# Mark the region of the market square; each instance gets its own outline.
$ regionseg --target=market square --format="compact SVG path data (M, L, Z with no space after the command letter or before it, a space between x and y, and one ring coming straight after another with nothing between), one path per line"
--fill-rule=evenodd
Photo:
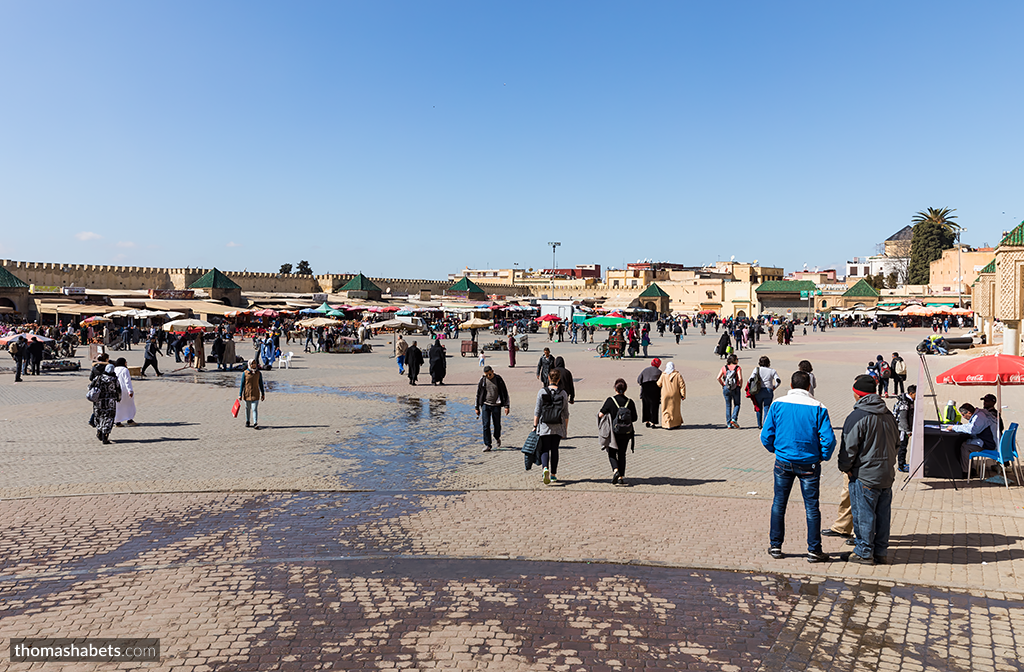
M453 664L511 669L679 667L682 660L695 669L756 669L767 661L829 659L829 669L849 669L869 651L879 668L888 660L901 669L933 669L974 649L958 644L954 605L968 605L963 627L974 629L980 612L991 625L992 656L985 658L994 670L1016 664L1020 649L1021 518L1016 487L917 478L894 495L892 563L872 568L852 566L838 557L850 547L825 538L833 563L807 565L799 548L804 524L799 503L792 501L787 520L794 538L781 561L765 554L771 499L771 456L760 444L749 404L741 410L739 431L723 427L714 334L654 337L649 354L675 363L688 383L681 430L640 430L626 488L610 485L592 418L616 377L633 380L648 360L599 358L592 344L540 341L571 366L577 393L558 484L544 486L537 470L525 472L519 448L529 429L532 400L537 391L535 349L520 354L516 369L492 355L512 398L504 449L484 454L472 398L482 371L478 360L450 354L445 387L410 388L389 353L390 334L374 337L372 354L297 353L290 367L264 371L268 390L258 434L228 413L239 373L180 371L137 381L137 426L114 429L109 447L98 444L88 429L84 373L47 375L3 388L6 472L0 505L5 511L5 631L25 634L73 613L91 625L71 634L88 635L107 618L157 618L153 598L171 589L198 619L187 619L177 637L163 633L166 663L182 669L264 669L270 654L306 665L335 659L365 669ZM545 565L544 573L564 577L571 612L584 590L613 611L590 625L616 618L614 594L700 612L709 597L696 588L661 593L647 585L682 580L716 586L727 569L747 584L759 614L774 614L744 655L730 654L736 644L726 630L696 634L684 627L672 642L637 650L635 626L564 631L557 644L544 637L546 618L531 591L549 589L515 578L531 576L530 563L563 563L565 574ZM789 347L766 342L741 353L741 364L766 354L783 373L805 358L814 361L818 396L839 424L854 404L847 383L875 351L907 352L912 380L921 365L910 356L921 330L844 328L797 336ZM317 623L333 623L344 594L356 594L368 620L364 637L333 640ZM819 640L820 632L844 631L857 612L870 619L884 593L886 608L907 613L876 635ZM832 461L822 469L822 521L826 526L835 514L842 477ZM920 594L950 605L941 639L928 619L913 626ZM478 607L498 600L525 610L511 626L501 614ZM437 621L422 621L422 593L467 597L430 604ZM298 616L288 596L298 589L314 600ZM1016 388L1003 391L1008 414L1021 403ZM432 574L441 560L458 571L442 580ZM791 650L784 637L807 642L814 629L813 644ZM233 627L233 608L243 610L246 628ZM403 613L373 626L369 616ZM236 603L242 589L252 598L247 608ZM126 353L133 367L143 358L137 350ZM842 603L863 604L852 612L835 609ZM808 621L803 608L827 612ZM109 597L82 599L89 590Z

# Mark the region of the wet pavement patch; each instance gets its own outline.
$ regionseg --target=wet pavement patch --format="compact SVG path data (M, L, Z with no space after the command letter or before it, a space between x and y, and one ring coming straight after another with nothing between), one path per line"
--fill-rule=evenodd
M470 405L441 398L395 397L352 392L352 397L375 402L379 416L361 425L358 433L344 442L327 446L325 453L349 461L344 476L347 486L358 489L378 489L386 482L390 488L426 489L437 487L441 473L458 469L470 455L467 447L479 443L479 428L474 408Z

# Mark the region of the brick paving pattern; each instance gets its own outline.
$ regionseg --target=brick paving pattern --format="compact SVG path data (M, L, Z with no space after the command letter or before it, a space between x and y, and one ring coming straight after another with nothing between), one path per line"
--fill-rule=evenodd
M1016 488L922 480L895 494L892 566L809 565L803 560L804 510L796 492L789 504L787 558L777 562L766 555L772 457L760 447L749 404L741 409L741 430L724 430L713 335L675 343L656 337L651 354L674 358L688 383L682 431L643 430L629 464L629 487L611 486L592 417L617 376L633 382L645 362L597 360L587 345L553 344L576 378L577 394L557 486L542 486L538 471L524 472L518 447L528 430L537 383L532 370L540 338L512 371L501 353L488 358L510 386L514 412L503 421L506 450L483 454L472 406L479 369L476 360L451 358L445 387L408 386L378 337L378 354L299 356L293 369L265 373L271 390L261 412L262 433L244 429L229 413L238 374L180 372L136 383L140 427L115 429L110 447L98 444L86 424L85 374L49 374L13 386L9 375L0 379L0 590L0 623L6 636L162 636L164 660L139 666L166 669L821 669L1021 670L1024 618L1024 500ZM785 379L800 359L810 358L836 428L853 405L848 383L874 354L905 353L913 382L918 365L911 354L922 333L848 330L802 336L789 348L774 345L740 353L745 372L765 353ZM842 482L833 461L823 466L822 523L831 523ZM982 394L940 387L938 393L969 402ZM1003 395L1012 418L1024 395L1009 388ZM951 357L930 360L933 375L962 360ZM837 554L850 548L827 538L825 550ZM61 669L110 669L86 663Z

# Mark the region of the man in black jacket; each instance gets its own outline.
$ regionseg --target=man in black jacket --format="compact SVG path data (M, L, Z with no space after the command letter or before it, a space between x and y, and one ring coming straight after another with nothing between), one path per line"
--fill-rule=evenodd
M493 434L497 447L501 447L501 411L503 407L506 415L510 413L510 400L506 386L500 375L496 374L491 366L484 366L484 374L478 384L475 409L477 416L481 418L481 408L483 408L483 439L485 446L483 452L490 452L492 448L492 439L491 427L492 421L494 429Z
M31 374L38 376L41 372L41 362L43 358L44 350L44 345L42 341L34 338L28 343L28 352L31 365Z
M555 368L555 360L551 353L549 348L544 348L543 353L538 362L536 373L537 377L542 383L542 387L546 387L549 376L550 370Z
M854 382L853 392L857 400L851 413L845 421L838 456L838 468L849 476L849 489L856 540L855 550L849 557L849 561L867 565L886 564L891 523L892 485L894 481L899 433L895 419L877 392L876 383L870 375L859 375Z

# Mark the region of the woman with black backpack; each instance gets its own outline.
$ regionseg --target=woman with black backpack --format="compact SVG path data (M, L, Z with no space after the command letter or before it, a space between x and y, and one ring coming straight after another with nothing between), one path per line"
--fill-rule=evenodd
M730 354L717 379L722 386L726 409L726 428L739 428L738 421L742 387L742 371L735 354Z
M543 469L542 476L545 485L557 480L558 456L558 447L561 439L567 436L567 425L569 417L568 394L564 391L558 389L561 375L557 369L552 369L548 375L549 384L538 392L535 406L534 427L539 439L538 451Z
M609 445L607 449L609 461L613 470L612 479L612 484L625 485L626 449L630 447L635 451L635 435L633 424L638 418L635 402L624 395L628 384L620 378L614 382L615 395L607 398L598 414L599 421L606 416L611 416L611 428L614 441L614 447Z

